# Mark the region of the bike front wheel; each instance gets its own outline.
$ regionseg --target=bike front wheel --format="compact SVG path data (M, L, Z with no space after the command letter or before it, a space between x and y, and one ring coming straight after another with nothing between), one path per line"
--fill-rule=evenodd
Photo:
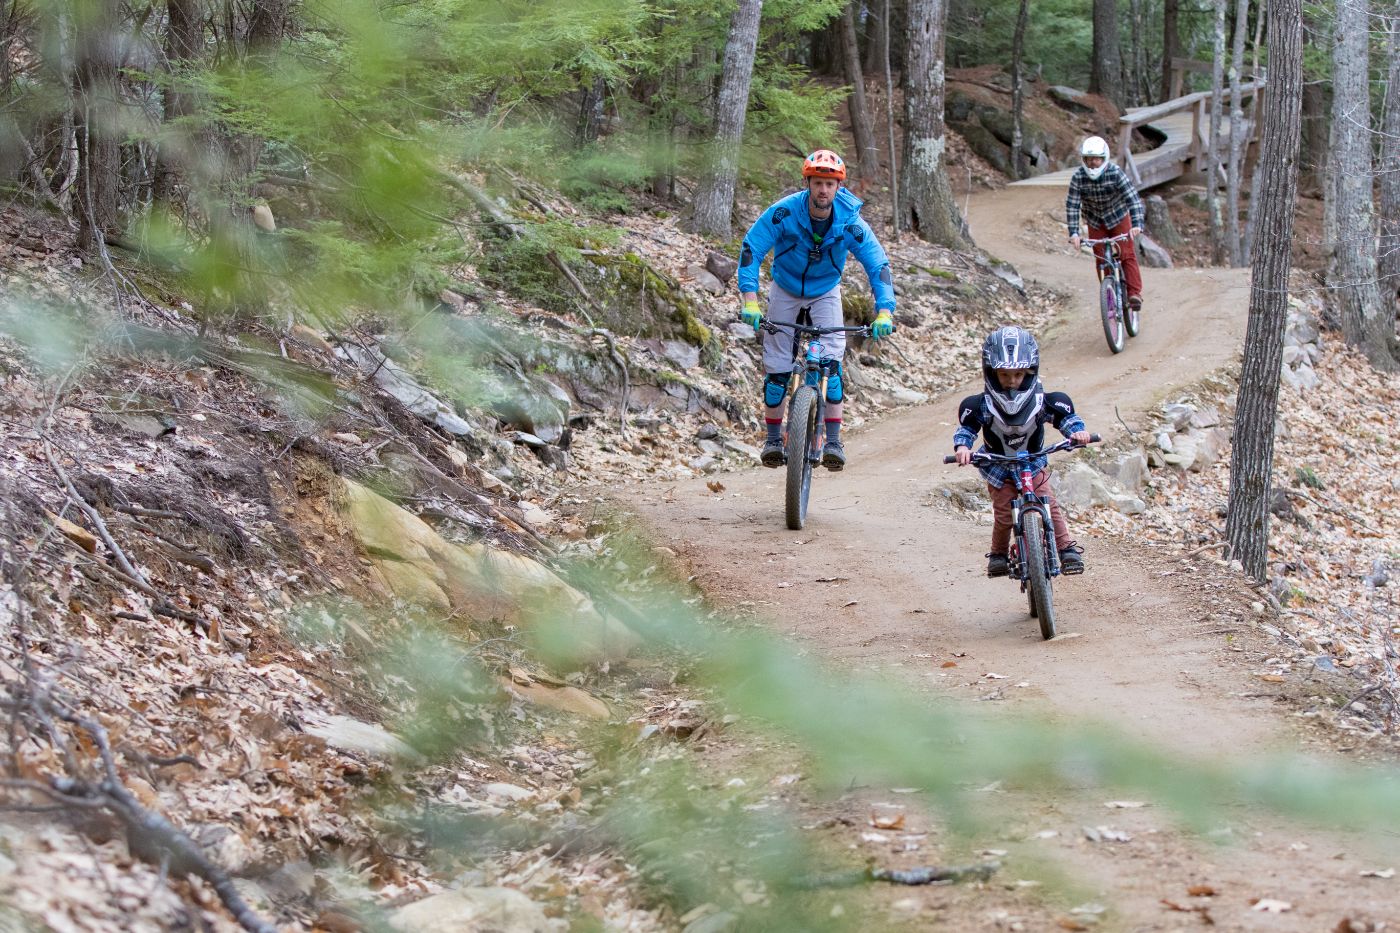
M816 392L812 387L804 385L798 387L794 394L789 411L788 433L786 446L787 468L785 496L786 526L792 530L800 530L804 527L810 493L812 466L810 452L818 427L816 421L817 415Z
M1112 352L1116 354L1124 349L1126 336L1123 315L1124 310L1121 306L1116 276L1108 275L1101 280L1100 295L1100 308L1105 337Z
M1024 529L1024 562L1031 613L1038 621L1042 637L1047 640L1053 638L1056 632L1052 585L1052 580L1049 574L1049 559L1045 522L1039 512L1028 512Z

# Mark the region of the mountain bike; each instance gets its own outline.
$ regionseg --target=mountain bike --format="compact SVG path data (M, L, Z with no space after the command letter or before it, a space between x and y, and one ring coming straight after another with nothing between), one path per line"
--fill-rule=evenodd
M800 531L805 525L813 467L821 462L824 440L823 424L829 364L837 361L825 359L820 337L839 332L869 336L869 326L814 327L806 324L776 322L763 318L759 327L768 333L777 333L781 327L794 333L794 369L790 388L785 430L786 479L785 490L785 514L787 528ZM803 365L796 365L800 356Z
M1048 641L1056 635L1056 625L1053 598L1053 578L1061 574L1061 562L1055 542L1048 500L1034 491L1030 460L1057 452L1081 447L1069 439L1036 452L1021 451L1014 456L980 452L973 453L971 463L975 465L990 465L994 463L1020 464L1015 476L1018 493L1012 504L1012 538L1008 554L1009 578L1020 583L1022 592L1027 594L1030 615L1037 619L1042 637ZM956 456L945 456L943 463L956 463ZM1089 443L1098 443L1101 436L1092 433Z
M1106 339L1112 352L1116 354L1124 349L1127 337L1139 334L1139 312L1128 304L1122 270L1119 243L1129 238L1129 234L1122 234L1114 237L1103 239L1083 239L1080 244L1089 246L1106 245L1103 258L1097 258L1097 270L1100 283L1099 295L1101 316Z

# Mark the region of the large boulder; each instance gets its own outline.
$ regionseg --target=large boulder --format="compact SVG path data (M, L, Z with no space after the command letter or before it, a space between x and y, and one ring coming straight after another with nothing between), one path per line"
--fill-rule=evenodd
M1143 450L1138 449L1128 452L1118 454L1104 462L1101 468L1105 474L1116 480L1127 491L1135 494L1141 492L1146 485L1150 475L1149 465Z
M1150 268L1173 268L1173 263L1170 253L1145 233L1139 236L1137 243L1137 248L1143 264Z
M969 122L949 125L959 133L975 153L1003 174L1011 175L1012 169L1010 147L998 140L992 132L979 123Z
M440 614L459 614L474 620L498 620L535 627L549 625L551 635L566 634L568 654L579 661L623 657L637 642L636 636L620 622L605 615L584 595L534 559L480 543L460 544L447 541L423 520L354 480L342 479L342 500L345 521L371 564L372 574L384 593Z
M1145 511L1146 506L1138 497L1124 491L1117 482L1082 461L1074 461L1052 473L1052 488L1061 506L1071 511L1084 511L1093 507L1108 506L1126 514L1137 514Z

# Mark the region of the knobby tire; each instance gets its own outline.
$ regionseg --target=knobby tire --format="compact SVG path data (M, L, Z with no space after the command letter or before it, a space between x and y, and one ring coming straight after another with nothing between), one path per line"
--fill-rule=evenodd
M1046 640L1053 638L1056 633L1052 586L1052 581L1048 571L1049 566L1045 524L1043 517L1037 512L1027 511L1024 529L1024 564L1033 616L1037 618L1042 636Z
M1123 310L1120 303L1117 280L1113 275L1107 275L1101 280L1100 295L1100 308L1104 332L1108 345L1114 354L1121 353L1125 345Z
M800 530L804 527L810 490L812 466L809 456L813 436L816 429L816 393L812 387L804 385L798 387L791 402L786 450L787 468L785 499L786 525L790 530Z

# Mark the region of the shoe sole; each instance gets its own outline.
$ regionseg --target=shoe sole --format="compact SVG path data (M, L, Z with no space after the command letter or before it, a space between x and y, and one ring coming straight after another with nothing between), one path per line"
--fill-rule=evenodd
M783 467L786 463L786 456L783 454L764 456L760 458L763 466L771 468Z
M822 466L832 472L839 472L844 469L845 463L834 458L824 456L822 460Z
M1085 568L1081 566L1075 569L1066 568L1062 566L1061 571L1062 575L1079 575L1085 573Z

